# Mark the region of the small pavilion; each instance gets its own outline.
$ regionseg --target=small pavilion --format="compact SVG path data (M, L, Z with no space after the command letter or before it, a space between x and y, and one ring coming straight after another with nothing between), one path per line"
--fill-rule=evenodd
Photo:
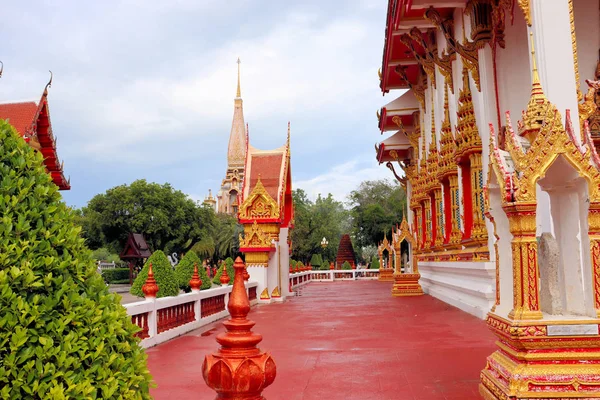
M137 275L137 266L143 264L144 260L150 257L152 253L143 235L138 233L129 233L127 241L120 255L120 258L128 262L129 268L129 279L131 284Z

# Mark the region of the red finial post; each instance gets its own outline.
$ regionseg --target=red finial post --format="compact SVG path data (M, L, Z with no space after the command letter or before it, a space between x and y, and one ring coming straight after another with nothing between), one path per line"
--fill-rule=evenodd
M198 267L196 262L194 265L194 271L192 277L192 278L189 282L192 292L196 292L200 291L202 283L198 273Z
M250 277L250 275L249 274L246 266L244 266L243 277L244 281L248 281Z
M270 354L261 352L256 346L262 341L262 335L250 331L255 323L246 318L251 308L243 280L244 263L239 256L234 263L235 273L233 287L229 297L228 308L231 318L223 324L228 331L217 336L216 340L222 346L217 351L205 357L202 369L203 377L208 386L217 392L216 400L264 400L262 393L263 389L273 383L276 375L276 365Z
M220 278L220 281L223 287L229 284L230 280L230 279L227 272L227 265L224 261L223 263L223 269L222 274Z
M330 270L334 270L335 268L334 263L332 262L330 262Z
M149 266L147 279L145 283L142 287L142 291L144 294L146 299L156 298L156 294L159 292L159 288L154 278L154 275L152 267L152 263L150 263Z

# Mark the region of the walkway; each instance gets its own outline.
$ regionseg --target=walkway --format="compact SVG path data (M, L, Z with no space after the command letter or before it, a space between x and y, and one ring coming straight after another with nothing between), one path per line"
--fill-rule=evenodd
M267 400L428 400L445 399L459 400L480 399L478 394L479 372L485 365L485 358L495 350L494 338L483 321L429 296L410 298L394 298L390 296L391 284L374 281L354 281L350 282L311 283L300 289L300 295L283 304L260 306L251 309L250 318L256 322L255 331L262 334L264 339L260 346L272 354L277 364L277 376L274 383L263 392ZM158 386L152 392L155 399L214 399L215 395L204 383L201 372L204 355L216 349L215 334L224 331L221 322L216 323L148 350L150 370Z

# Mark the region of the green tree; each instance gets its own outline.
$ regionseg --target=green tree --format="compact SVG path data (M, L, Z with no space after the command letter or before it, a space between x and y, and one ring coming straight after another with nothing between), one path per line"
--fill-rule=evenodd
M6 122L0 120L0 299L0 397L8 399L58 399L109 398L150 399L149 386L151 379L146 364L146 356L134 334L140 329L133 325L125 310L120 304L120 296L109 293L80 234L81 228L75 225L76 216L63 202L56 186L52 181L43 164L43 156L25 143L21 136Z
M294 258L307 263L314 253L333 260L336 254L340 238L345 229L349 228L349 214L341 202L335 200L331 194L326 197L319 196L313 204L302 189L298 189L293 192L295 211L295 224L292 234L293 247L292 252ZM329 241L328 247L323 248L320 243L324 237Z
M143 233L148 245L154 250L162 250L167 253L187 251L192 245L211 235L215 228L216 216L212 208L200 206L186 195L167 184L148 183L144 180L137 180L129 185L123 185L112 188L105 193L94 196L81 211L81 219L83 223L84 235L90 248L107 247L113 252L120 253L130 232Z
M320 254L313 254L310 262L311 266L315 269L319 269L323 263L323 262L322 258Z
M351 264L347 261L346 261L342 264L341 269L344 270L350 270L352 269Z
M353 230L356 247L359 248L375 244L382 240L385 232L390 233L395 225L400 223L406 208L406 194L403 188L397 183L392 183L388 180L379 180L375 181L363 181L358 188L350 193L348 197L348 202L351 207L351 211L353 224Z
M149 270L149 264L152 264L154 276L159 289L157 294L157 298L171 296L177 296L179 293L179 287L177 279L170 263L165 254L160 250L153 253L147 260L144 266L136 278L130 290L130 293L143 298L144 294L142 288L147 279Z
M213 283L217 285L221 285L220 279L224 268L227 268L227 273L230 280L229 281L229 285L232 285L235 272L234 268L233 267L234 262L232 258L229 257L223 262L217 271L217 273L213 279Z
M377 256L373 256L371 262L369 269L380 269L380 265L379 260Z
M194 265L198 265L198 270L200 278L204 284L204 280L200 275L202 270L206 276L206 271L202 267L201 262L199 258L194 251L188 251L179 263L175 266L175 275L179 289L180 289L187 293L191 291L189 283L192 277L194 269Z
M361 255L364 261L367 262L377 255L377 247L374 245L370 245L368 246L362 247Z

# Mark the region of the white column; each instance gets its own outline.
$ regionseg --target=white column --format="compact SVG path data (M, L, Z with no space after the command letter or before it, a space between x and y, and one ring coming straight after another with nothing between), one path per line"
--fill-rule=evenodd
M260 299L260 296L266 287L268 292L268 276L267 274L268 270L266 266L249 265L247 269L250 276L250 281L254 281L258 283L257 290L257 296L258 300L262 303L269 302L268 300L266 301Z
M531 0L532 14L532 28L534 37L537 65L543 89L548 99L555 104L565 121L565 110L570 110L576 139L580 139L579 119L572 44L568 0Z

